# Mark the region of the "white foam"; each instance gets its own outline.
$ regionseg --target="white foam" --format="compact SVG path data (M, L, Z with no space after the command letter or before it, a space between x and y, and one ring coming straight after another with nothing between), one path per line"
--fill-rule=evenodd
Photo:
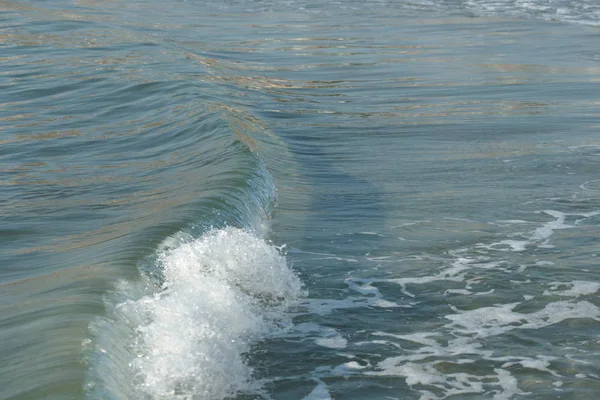
M474 268L489 269L496 268L505 262L503 261L488 262L487 257L476 257L472 258L460 256L461 252L465 251L465 248L451 253L455 258L449 266L434 275L390 279L380 280L383 282L388 282L400 285L402 293L410 297L415 297L415 294L408 291L406 287L407 284L420 285L438 281L443 281L462 282L467 271ZM468 294L466 292L459 289L448 289L448 293Z
M483 307L467 311L456 310L457 314L446 315L446 318L452 321L456 332L464 334L474 335L478 337L486 337L498 335L514 329L537 329L555 324L570 318L592 318L600 321L600 308L587 301L581 301L576 303L560 301L547 304L545 308L536 312L527 314L512 311L520 303L513 303L487 307Z
M530 222L523 220L513 219L511 220L499 220L494 223L495 224L511 225L512 224L526 224Z
M556 230L568 229L576 227L565 223L566 217L568 214L553 210L545 210L540 212L542 212L556 218L556 219L545 223L529 234L525 233L519 233L514 235L522 236L524 239L507 239L497 242L489 244L478 243L477 247L483 249L499 251L508 251L521 252L526 250L528 246L535 245L541 248L553 248L554 246L548 243L550 238Z
M507 368L519 364L525 368L538 370L543 372L547 372L555 376L561 376L549 368L550 366L550 361L558 359L558 357L546 356L542 355L538 355L536 359L528 358L523 358L520 360L512 362L508 362L502 365L502 368Z
M143 320L137 328L134 346L137 357L131 364L135 372L135 385L144 398L152 399L223 398L254 389L256 385L251 380L251 369L246 363L244 357L251 344L273 332L275 321L283 316L283 306L302 294L300 281L288 267L285 259L275 248L256 236L233 227L209 232L199 239L166 248L159 260L164 276L164 283L159 293L146 296L137 301L127 301L119 306L126 315L143 316Z
M386 358L364 373L369 375L392 376L401 376L405 378L408 385L422 393L421 399L435 399L464 394L488 393L490 398L501 399L509 399L516 395L524 395L529 394L518 387L517 380L507 369L515 365L548 373L557 378L561 375L551 369L551 362L559 357L540 355L532 358L518 355L498 356L495 351L485 349L486 338L501 335L516 329L538 329L553 325L571 318L589 318L600 321L600 308L589 302L583 301L576 302L560 301L548 304L543 309L530 313L521 313L513 310L521 303L504 304L463 311L453 308L456 313L445 316L450 322L432 332L417 332L401 335L383 332L373 332L372 335L408 341L421 346L415 349L404 348L392 341L386 342L403 350L401 355L397 355ZM458 365L472 363L480 359L488 360L493 363L502 362L501 368L493 368L493 375L489 369L484 369L479 373L449 373L439 369L437 365L445 361ZM432 392L443 392L440 397ZM372 342L383 342L379 339ZM449 336L450 340L443 340Z
M368 296L366 300L368 305L372 307L386 308L411 307L407 305L400 305L397 303L383 299L379 289L371 285L372 282L367 281L350 279L346 279L346 283L348 284L349 288L360 293L365 296Z
M360 371L366 369L370 364L367 366L361 366L358 362L354 361L350 361L337 366L331 370L331 376L347 376L356 374Z
M487 16L500 15L523 18L533 18L554 21L559 21L571 23L595 26L600 26L600 9L596 0L582 0L575 2L556 2L544 0L519 1L511 0L468 0L464 3L466 8L477 15L483 15ZM570 148L589 147L588 146L574 146Z
M347 340L342 337L338 335L338 336L327 337L323 338L319 338L315 340L315 343L320 346L335 349L342 349L346 347L347 345Z
M427 333L418 332L413 334L399 335L395 337L405 340L410 341L428 346L434 347L439 345L437 341L428 337L435 335L431 332Z
M596 293L600 290L600 282L582 281L574 281L569 283L554 282L549 285L552 285L549 291L544 292L544 294L550 294L562 296L576 297L588 295ZM558 290L559 288L564 286L571 286L570 289L564 290Z
M350 296L344 299L320 299L316 298L303 300L300 305L305 308L311 313L319 315L325 315L329 314L335 310L346 309L369 307L384 308L410 308L412 305L401 304L383 299L379 289L371 285L375 281L348 278L344 281L352 290L364 296L362 297L356 297Z
M381 308L400 308L398 307L406 308L410 308L413 306L407 305L399 305L398 303L389 301L387 300L380 299L376 299L372 304L373 306Z
M403 377L410 388L421 393L421 399L440 399L455 396L483 396L496 399L509 399L530 394L526 390L533 386L525 379L521 388L512 372L514 366L542 372L556 378L562 376L559 357L522 355L492 347L488 343L511 338L487 339L507 334L512 331L543 329L570 319L593 319L600 322L600 308L588 301L575 301L578 297L594 295L600 291L600 283L580 281L552 283L548 292L554 296L563 296L562 301L551 302L533 312L528 309L536 304L530 301L538 298L537 284L531 285L522 297L527 303L527 312L520 312L520 302L491 305L487 298L484 307L462 310L450 305L453 311L428 331L401 333L371 332L375 340L359 342L352 345L377 345L398 349L386 358L373 365L362 366L356 363L359 368L351 368L346 364L320 371L330 376L346 377L354 374ZM549 221L540 223L520 220L497 221L499 226L519 225L520 232L512 232L491 243L481 244L448 252L449 258L434 260L442 263L441 268L422 272L422 276L406 276L388 279L346 279L349 289L364 297L353 297L321 303L327 311L339 307L372 307L376 301L385 301L376 282L394 283L400 286L400 292L410 297L411 305L417 307L422 293L429 295L432 289L456 299L455 295L490 296L497 291L486 284L489 272L523 272L528 265L544 267L555 263L536 259L531 263L519 265L509 259L499 258L497 251L524 251L532 247L549 247L552 236L559 230L576 228L580 222L575 218L595 216L599 213L570 214L552 210L539 211L549 216ZM508 280L512 275L507 275L507 281L513 284L530 285L532 280ZM477 307L477 302L460 302L466 308ZM435 287L422 290L416 288L430 284ZM475 363L481 364L481 369L467 365ZM493 297L497 302L504 293ZM462 282L462 287L456 287L456 282ZM522 228L527 223L527 230Z
M480 244L478 247L485 248L491 250L500 250L500 251L509 249L516 252L520 252L525 250L527 245L530 244L530 240L510 240L509 239L487 245Z
M495 378L505 378L502 376L486 376L477 378L472 375L464 373L443 374L431 364L423 364L410 362L399 365L395 364L392 359L387 359L377 365L383 371L369 373L370 375L391 376L400 376L405 377L406 383L411 387L416 385L434 387L444 392L444 397L439 397L427 390L420 390L422 394L421 399L436 399L445 398L454 395L484 393L484 388L483 379L489 380Z
M447 289L445 292L445 294L452 294L469 295L473 293L474 292L464 289Z
M299 336L302 337L307 337L314 340L317 345L328 348L339 349L345 348L347 344L347 340L336 330L332 328L319 325L315 323L302 323L294 326L292 331L288 332L288 336L293 337Z
M564 213L552 210L545 210L543 212L556 218L556 220L545 223L543 226L536 229L531 237L532 240L537 241L544 241L548 239L553 233L556 230L573 228L575 226L566 224L565 223L566 214Z
M349 298L347 299L306 299L301 302L300 306L306 309L309 314L315 314L324 316L329 314L335 310L368 307L368 299L364 298Z
M517 385L518 384L517 379L513 376L508 371L499 368L493 370L497 375L498 383L502 389L502 391L494 395L493 400L508 400L512 398L516 395L527 395L531 393L525 392L519 389Z
M320 380L318 380L317 385L308 395L303 398L303 400L331 400L331 396L328 389L326 384Z

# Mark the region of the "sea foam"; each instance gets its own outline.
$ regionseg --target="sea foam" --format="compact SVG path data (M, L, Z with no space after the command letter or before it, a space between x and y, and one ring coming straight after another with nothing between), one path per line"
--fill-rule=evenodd
M132 347L136 355L130 364L135 373L134 388L141 398L218 399L258 389L252 378L252 371L245 359L251 345L277 331L278 324L284 319L286 305L302 294L301 283L276 248L262 239L240 229L226 228L209 232L200 238L163 251L159 256L158 263L164 278L161 288L156 293L124 302L118 306L122 313L138 320Z

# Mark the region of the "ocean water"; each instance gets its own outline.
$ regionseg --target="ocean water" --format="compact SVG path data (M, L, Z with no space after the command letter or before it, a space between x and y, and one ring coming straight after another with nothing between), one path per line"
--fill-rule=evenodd
M594 0L398 0L325 2L312 0L54 0L2 0L0 4L0 399L229 399L318 400L345 399L598 399L600 392L600 46L600 4Z

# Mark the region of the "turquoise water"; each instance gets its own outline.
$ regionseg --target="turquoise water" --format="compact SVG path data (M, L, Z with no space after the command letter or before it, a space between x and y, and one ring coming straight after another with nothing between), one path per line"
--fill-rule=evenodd
M600 216L599 7L595 1L433 0L320 3L308 1L73 1L0 1L0 222L0 399L597 399L600 388L598 241Z

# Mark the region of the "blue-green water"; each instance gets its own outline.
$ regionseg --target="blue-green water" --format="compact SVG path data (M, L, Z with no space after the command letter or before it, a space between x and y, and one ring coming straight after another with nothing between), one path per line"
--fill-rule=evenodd
M600 167L600 7L596 1L435 0L393 1L131 1L58 0L49 1L0 1L0 399L597 399L600 392L600 282L599 277Z

